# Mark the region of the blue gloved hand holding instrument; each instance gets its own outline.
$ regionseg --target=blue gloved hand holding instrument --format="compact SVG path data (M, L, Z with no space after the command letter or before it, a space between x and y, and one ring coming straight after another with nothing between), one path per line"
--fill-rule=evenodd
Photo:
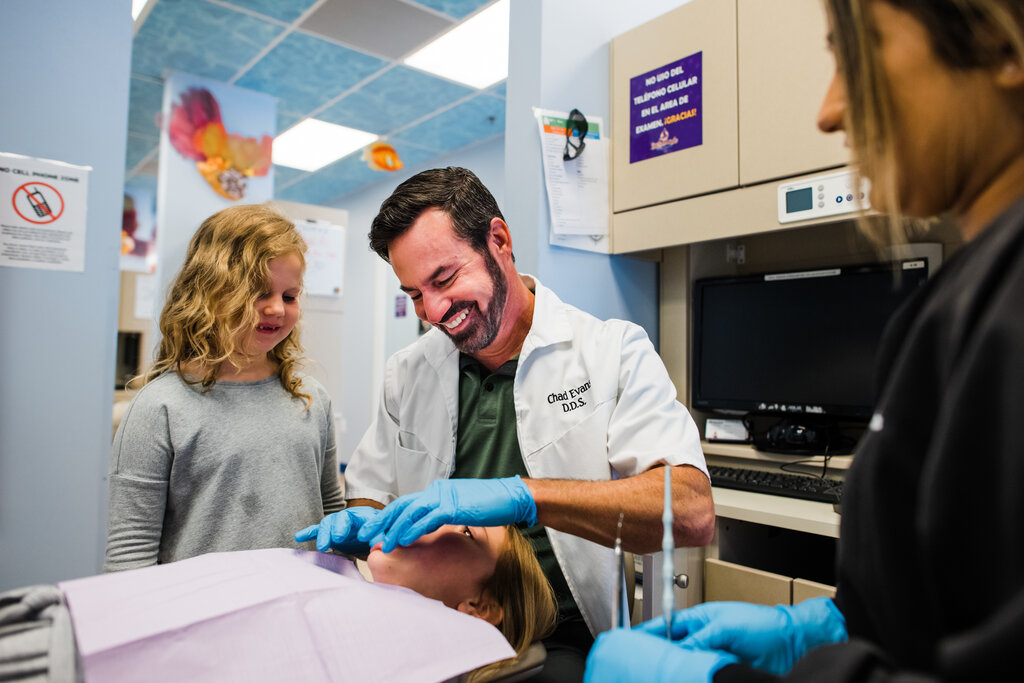
M414 542L421 536L432 532L446 524L456 524L476 526L497 526L525 523L531 526L537 523L537 508L531 492L519 476L497 479L447 479L434 481L422 492L401 496L381 511L379 516L363 525L358 534L359 540L367 542L371 548L378 543L383 543L382 552L390 552L398 545L406 546Z
M295 534L294 538L298 542L304 542L315 539L317 549L322 552L333 549L345 554L364 556L369 553L370 545L357 539L357 533L364 524L378 516L383 511L367 506L356 506L346 508L323 518L319 524L310 526Z
M661 627L657 635L634 629L615 628L599 634L587 658L584 679L585 683L624 683L628 681L641 681L653 683L709 683L716 672L725 666L740 661L737 657L726 652L698 650L687 648L664 638L665 622L660 619Z
M716 602L706 603L675 613L671 623L671 638L684 648L731 653L752 666L777 675L785 674L809 650L820 645L843 641L847 638L845 619L831 599L822 597L808 600L792 606L779 605L774 607L738 602ZM639 625L636 629L657 636L666 632L665 619L657 618Z

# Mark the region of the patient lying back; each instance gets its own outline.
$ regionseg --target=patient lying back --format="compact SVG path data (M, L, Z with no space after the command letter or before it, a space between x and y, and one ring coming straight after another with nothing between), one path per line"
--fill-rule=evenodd
M366 562L375 583L368 584L352 562L338 555L286 549L273 549L207 554L171 563L59 583L69 607L84 674L89 681L147 680L153 683L236 680L279 681L389 680L394 681L444 680L472 669L471 681L485 678L514 664L513 649L517 656L552 630L557 612L553 593L528 542L512 527L473 528L447 526L387 555L374 548ZM465 615L471 615L497 627L497 631Z
M375 582L405 586L425 596L441 601L447 606L485 620L499 628L519 656L534 642L550 634L556 623L557 609L553 591L538 562L530 544L514 526L494 527L475 527L447 525L407 546L400 546L388 554L383 553L379 544L372 549L366 561Z

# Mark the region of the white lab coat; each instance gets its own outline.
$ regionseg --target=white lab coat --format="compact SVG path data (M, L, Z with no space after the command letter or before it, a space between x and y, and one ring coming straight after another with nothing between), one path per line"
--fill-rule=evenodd
M659 463L689 464L707 473L696 427L687 410L676 399L676 390L644 330L633 323L617 320L602 321L559 300L556 295L529 276L522 276L536 293L533 323L521 351L513 389L519 446L530 477L608 480L638 474ZM459 398L459 353L448 337L435 328L388 360L379 411L346 468L346 498L367 498L386 504L398 496L422 490L433 480L449 477L454 468ZM594 634L610 627L614 562L612 549L548 528L552 547L588 626Z

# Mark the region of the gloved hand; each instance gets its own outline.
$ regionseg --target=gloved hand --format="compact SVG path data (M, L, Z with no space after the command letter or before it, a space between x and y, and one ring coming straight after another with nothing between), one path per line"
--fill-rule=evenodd
M364 524L378 516L383 511L369 506L357 506L344 509L323 518L319 524L310 526L295 534L294 538L298 542L305 542L315 538L317 550L325 552L332 548L346 554L365 556L371 548L368 544L357 539L357 533Z
M807 600L793 606L778 606L772 607L739 602L710 602L677 612L673 615L671 635L681 646L704 650L729 652L755 667L777 675L785 674L809 650L819 645L843 641L847 638L845 618L830 599L822 597ZM636 629L656 635L665 635L665 619L660 617L639 625Z
M724 652L689 649L666 639L636 630L622 629L612 630L599 634L586 660L584 683L621 683L629 681L648 683L708 683L720 668L739 661L734 655Z
M384 553L390 552L398 545L409 545L421 536L432 532L446 524L459 524L481 526L498 526L523 522L533 525L537 523L536 505L529 489L518 476L498 479L447 479L433 481L424 491L399 497L385 508L375 519L366 523L358 533L358 538L372 547L382 541Z

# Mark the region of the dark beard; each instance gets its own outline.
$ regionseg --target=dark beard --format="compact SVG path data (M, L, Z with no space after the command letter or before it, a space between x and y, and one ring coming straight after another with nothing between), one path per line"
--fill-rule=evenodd
M447 334L461 353L471 355L489 346L496 338L499 331L503 317L503 310L507 299L508 289L507 279L494 258L488 251L483 251L485 266L492 283L492 296L486 316L481 313L481 323L457 334L450 334L446 328L439 326ZM447 317L448 319L468 306L453 307L456 311ZM467 305L474 308L480 313L479 307L474 303Z

